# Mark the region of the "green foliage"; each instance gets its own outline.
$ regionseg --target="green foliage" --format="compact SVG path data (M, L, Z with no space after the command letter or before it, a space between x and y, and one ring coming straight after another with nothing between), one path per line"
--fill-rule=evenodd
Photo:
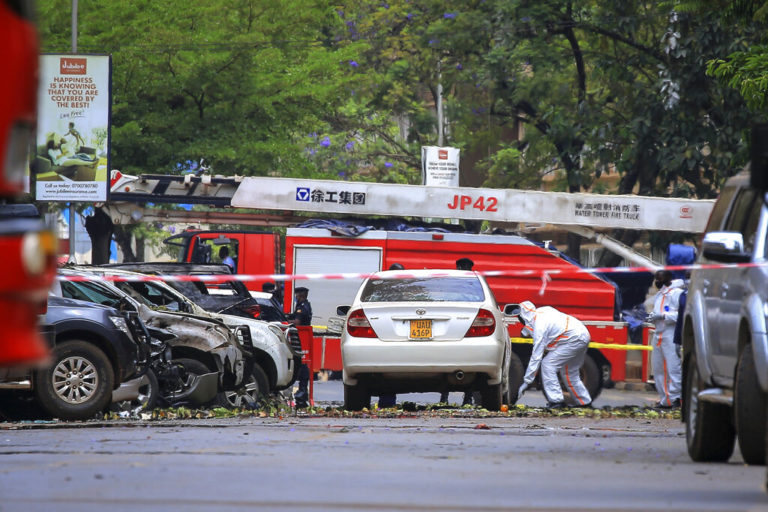
M441 87L446 115L445 144L462 148L462 182L475 186L538 188L548 179L560 190L591 190L604 172L615 168L622 176L618 192L699 197L715 196L721 182L746 163L745 134L751 120L765 109L767 49L761 42L768 3L762 0L717 1L717 11L702 0L651 2L569 0L564 2L513 0L409 0L340 2L299 0L186 2L139 0L127 3L92 3L79 6L78 51L113 55L112 165L127 172L181 172L203 158L215 173L419 183L421 146L438 144L436 105ZM60 0L38 2L43 52L70 51L70 3Z
M757 111L765 111L768 106L768 47L764 45L750 46L747 50L730 54L727 59L716 59L709 62L707 68L708 74L722 80L730 87L737 89L750 108Z

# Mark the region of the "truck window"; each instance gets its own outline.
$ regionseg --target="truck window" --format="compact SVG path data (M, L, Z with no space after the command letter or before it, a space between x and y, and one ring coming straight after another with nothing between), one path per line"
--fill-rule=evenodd
M744 242L744 248L745 252L752 253L754 249L755 237L761 209L762 205L762 200L758 201L759 196L754 189L743 189L739 192L725 227L726 231L738 232L742 234Z
M732 201L732 199L737 190L737 187L727 187L722 190L720 196L716 202L707 225L706 232L720 231L724 220Z

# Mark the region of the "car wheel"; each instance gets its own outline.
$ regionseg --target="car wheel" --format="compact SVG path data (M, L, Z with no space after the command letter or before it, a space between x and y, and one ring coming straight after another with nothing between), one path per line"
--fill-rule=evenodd
M753 353L751 345L746 345L742 351L738 362L735 387L734 404L735 428L740 449L742 456L747 464L760 465L765 463L766 453L765 441L766 435L766 396L762 391L759 384L755 367Z
M735 431L730 420L730 411L728 406L699 400L698 395L702 384L699 377L695 353L690 356L687 368L685 383L685 395L687 399L685 414L687 447L690 458L696 462L717 461L728 461L733 451L735 443Z
M365 388L361 385L350 385L344 384L344 409L351 411L358 411L370 407L371 396Z
M188 384L188 379L192 376L198 376L207 374L216 370L211 370L205 363L193 358L179 358L172 360L172 363L182 366L186 375L179 384L182 388L178 389L169 389L161 391L160 400L169 406L173 404L174 395L179 392L185 391L184 387ZM202 406L211 405L216 405L216 399L204 404L194 404Z
M220 394L221 398L220 403L223 407L243 409L248 408L255 408L261 399L269 395L269 388L268 377L258 363L253 363L252 369L244 385L239 389L235 391L226 391Z
M580 378L590 395L590 397L593 402L601 393L603 386L602 387L603 378L601 370L593 358L588 354L586 354L582 366L579 371ZM557 372L561 387L566 396L566 401L575 405L577 400L571 396L568 385L560 372ZM542 385L542 390L546 399L550 400Z
M111 410L116 411L130 411L138 409L145 411L154 409L157 405L158 397L160 392L158 380L153 370L148 369L141 378L138 397L134 400L117 402L112 404Z
M580 370L580 378L587 389L593 402L598 396L599 396L602 390L603 376L600 368L592 357L587 353L585 356L584 362Z
M501 409L502 401L502 383L491 385L486 384L481 390L481 403L482 407L489 411L498 411Z
M103 410L109 404L114 384L114 372L109 360L102 350L90 343L78 340L57 344L53 349L51 366L35 372L35 394L42 407L54 417L69 420L77 420L90 419Z
M159 385L157 377L152 369L148 369L142 377L140 384L138 398L132 402L133 405L140 406L142 410L151 410L156 407L159 393Z
M518 391L524 380L525 369L518 355L513 352L512 351L509 366L509 390L507 403L510 405L515 404L519 398Z

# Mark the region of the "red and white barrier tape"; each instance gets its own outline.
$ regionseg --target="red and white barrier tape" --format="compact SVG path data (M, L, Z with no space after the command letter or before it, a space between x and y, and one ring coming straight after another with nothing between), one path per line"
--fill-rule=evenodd
M283 282L299 280L329 280L364 279L374 276L374 273L294 274L221 274L199 275L156 275L144 274L132 276L122 275L111 275L101 269L98 275L59 275L58 280L83 281L104 280L120 282L139 282L154 281L177 282L200 282L218 284L234 281L246 282L259 281L279 281ZM632 272L647 272L654 273L659 270L680 271L711 269L749 268L767 266L768 262L757 263L709 264L675 265L655 267L612 267L521 270L479 271L475 273L488 277L540 276L542 281L542 292L553 277L584 273L591 274L602 274ZM389 273L387 277L393 279L399 279L417 277L417 275L406 271ZM437 271L431 275L449 275Z

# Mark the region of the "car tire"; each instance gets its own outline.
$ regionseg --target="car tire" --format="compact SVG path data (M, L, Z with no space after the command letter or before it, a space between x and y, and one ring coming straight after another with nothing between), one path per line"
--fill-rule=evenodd
M518 393L519 389L522 384L524 379L525 369L519 356L512 351L509 366L509 390L507 403L510 405L515 404L519 398Z
M358 411L364 408L370 408L371 396L365 388L361 385L352 385L344 384L344 408L349 411Z
M686 405L685 409L686 439L688 452L691 459L697 462L723 462L728 460L733 452L735 444L735 430L730 419L730 408L725 405L701 401L697 396L702 384L698 371L695 353L688 360L685 384Z
M591 400L593 401L600 395L602 388L603 376L600 368L593 358L588 353L585 356L584 362L580 370L580 378L590 394Z
M149 368L142 377L139 387L139 395L136 399L128 401L123 401L112 404L111 410L122 411L132 411L138 408L143 411L149 411L153 409L157 406L158 398L160 393L158 380L153 370Z
M211 370L205 363L193 358L179 358L172 360L172 363L177 364L182 366L187 374L198 376L206 374L216 370ZM173 399L173 390L168 390L171 391L171 396L163 396L161 393L160 400L162 401L167 405L172 405ZM192 404L194 405L201 406L216 405L218 396L213 400L205 404Z
M502 401L502 383L491 385L486 384L481 390L481 406L488 411L498 411L501 409Z
M255 408L263 398L268 396L270 392L269 387L269 381L267 375L258 363L254 362L250 374L245 380L245 384L238 390L219 393L219 404L225 407L238 409Z
M44 369L36 371L34 377L35 395L43 409L53 417L68 420L81 420L90 419L103 411L110 402L114 385L114 372L109 359L101 349L91 343L79 340L74 340L57 344L52 350L52 365Z
M746 463L752 465L760 465L765 464L766 452L766 395L762 392L758 380L754 362L754 357L751 345L746 345L741 352L737 367L734 398L734 408L735 428L740 449L743 458Z
M599 396L603 388L602 384L603 378L600 368L592 357L588 354L586 354L582 365L579 372L580 378L589 393L592 403ZM558 377L567 402L578 406L576 398L571 397L567 383L560 372L558 372ZM546 400L550 400L542 386L541 388Z

